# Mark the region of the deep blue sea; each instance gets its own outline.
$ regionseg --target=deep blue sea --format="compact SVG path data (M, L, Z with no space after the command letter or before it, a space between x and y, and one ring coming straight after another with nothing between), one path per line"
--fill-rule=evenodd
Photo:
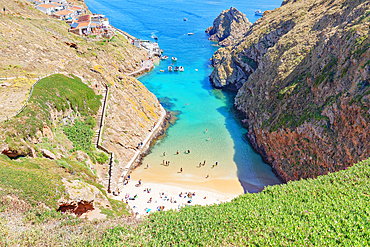
M143 164L149 164L151 169L146 170L139 168L134 171L133 175L147 181L158 182L169 184L183 184L203 186L220 192L231 193L260 191L264 186L281 183L273 173L270 166L262 162L261 157L253 151L242 135L248 132L241 125L237 114L233 109L233 93L212 88L209 79L212 69L209 60L217 49L214 42L209 41L205 29L212 25L214 19L224 10L233 6L245 14L252 23L260 17L254 15L255 10L271 10L280 6L282 1L277 0L244 1L216 0L212 1L178 0L171 1L157 0L148 1L138 0L133 1L123 0L85 0L91 12L104 14L109 18L112 25L140 39L152 40L157 35L159 45L170 58L174 56L178 58L177 65L186 67L183 73L168 72L167 68L171 61L163 61L151 72L138 78L149 90L155 94L167 110L178 112L176 123L168 129L166 137L156 142L151 151L143 160ZM162 165L163 160L170 161L171 165L166 167ZM197 167L206 160L206 166ZM191 154L185 154L184 150L190 150ZM211 168L217 161L219 166ZM183 167L184 173L177 172ZM188 36L188 32L195 35ZM161 69L167 71L162 74ZM167 156L162 156L165 151Z

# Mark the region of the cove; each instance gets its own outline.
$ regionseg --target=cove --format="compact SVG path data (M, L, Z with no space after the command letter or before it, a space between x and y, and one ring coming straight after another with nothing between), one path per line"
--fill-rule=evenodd
M281 1L244 1L236 3L231 1L168 1L154 0L149 2L141 0L133 1L109 0L85 0L91 12L105 14L110 20L111 24L123 30L140 39L153 39L154 35L158 37L158 41L165 55L177 57L178 61L174 64L185 68L185 72L168 72L167 67L172 63L171 59L161 62L153 71L138 78L148 89L156 95L167 111L177 112L177 121L168 129L165 137L157 141L147 156L143 158L143 166L136 169L132 175L132 179L141 179L145 181L171 185L194 186L229 194L237 194L249 192L258 192L268 185L280 184L279 180L272 171L270 166L264 163L259 155L254 152L248 143L242 136L248 131L242 127L238 114L233 108L234 93L228 92L213 88L208 80L212 70L209 60L217 49L214 43L209 41L204 31L222 11L232 6L246 14L248 19L252 22L256 21L258 17L253 14L256 9L271 10L280 6ZM164 166L163 161L171 162L169 166ZM144 169L148 163L150 169ZM198 166L205 161L205 166ZM212 168L217 161L218 165ZM191 150L189 155L186 150Z

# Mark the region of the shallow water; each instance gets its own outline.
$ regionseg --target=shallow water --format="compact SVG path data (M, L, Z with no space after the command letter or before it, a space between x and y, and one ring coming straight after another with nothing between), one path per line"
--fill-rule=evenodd
M265 10L280 7L281 1L274 1L262 0L257 2L249 1L185 1L174 1L154 0L149 3L143 0L131 1L109 0L85 0L91 11L104 14L110 18L111 24L133 35L138 38L151 40L156 34L160 46L170 58L174 55L178 60L175 65L186 67L184 72L168 72L167 67L173 62L169 60L161 62L152 72L138 78L146 87L157 96L166 110L179 112L177 122L168 129L165 138L158 140L152 148L151 153L143 159L143 164L149 164L149 169L137 168L132 175L133 180L140 178L144 181L157 182L169 184L195 185L220 192L232 194L237 194L248 191L253 192L260 191L264 186L281 183L273 173L270 166L262 162L261 157L253 151L247 142L242 137L247 131L241 125L237 113L232 109L234 93L226 92L212 88L208 78L212 70L209 60L217 49L214 43L209 41L204 31L213 21L221 11L233 6L245 13L250 21L254 22L258 17L254 15L254 11L258 9ZM170 166L162 166L163 161L170 161ZM199 168L199 163L205 161L206 165ZM190 154L186 154L184 150L190 150ZM211 168L217 162L217 167ZM195 33L189 36L188 32ZM166 72L160 72L161 68ZM179 173L181 167L183 172ZM187 17L187 21L182 20Z

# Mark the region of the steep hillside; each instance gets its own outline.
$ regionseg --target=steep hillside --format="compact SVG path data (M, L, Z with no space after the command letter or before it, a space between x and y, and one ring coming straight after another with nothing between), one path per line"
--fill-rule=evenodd
M370 126L370 41L369 37L370 11L370 3L364 0L306 1L284 1L281 7L266 14L253 25L243 37L230 46L218 50L213 57L214 70L211 76L212 83L218 87L233 87L239 89L235 101L235 107L245 113L245 123L249 131L248 138L254 147L273 168L284 181L313 177L342 169L349 165L369 157L370 153L370 140L369 136Z
M34 9L33 4L25 0L9 1L0 0L0 5L6 7L6 15L0 15L0 49L2 56L0 63L0 78L17 77L7 80L1 80L2 85L0 92L1 97L0 102L0 108L11 111L21 107L24 97L28 92L32 84L38 78L46 74L61 73L65 75L73 74L77 76L97 94L104 94L107 85L111 88L108 97L107 115L103 138L103 146L107 146L116 154L115 158L116 164L125 165L131 158L138 143L144 140L149 133L150 128L157 122L160 111L160 106L156 97L151 93L136 79L125 75L141 68L141 61L147 59L148 54L143 50L138 49L129 43L124 36L118 34L110 40L93 36L87 37L78 36L68 32L69 27L65 22L53 19ZM52 120L65 118L64 113L50 109L52 114L46 125L51 129L61 123ZM98 116L102 109L99 109L93 117L99 122ZM76 1L81 5L84 1ZM4 116L13 112L5 112ZM16 105L12 108L8 105Z

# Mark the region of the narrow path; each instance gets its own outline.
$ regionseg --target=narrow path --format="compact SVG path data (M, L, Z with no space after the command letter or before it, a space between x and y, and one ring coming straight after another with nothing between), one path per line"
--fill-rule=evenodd
M32 95L34 87L44 78L48 77L49 76L53 74L49 74L39 78L32 86L30 90L30 92L25 102L21 108L17 111L14 113L9 114L2 118L0 118L0 122L4 121L16 116L22 112L27 105ZM8 77L9 80L22 77ZM0 79L2 79L1 77Z
M131 76L135 76L140 74L145 71L150 71L153 67L154 69L153 61L151 60L145 60L147 61L143 61L142 66L141 68L135 71L128 74L126 74L124 75Z
M149 144L150 141L152 140L153 136L158 130L163 123L166 113L165 109L160 104L161 110L161 114L159 119L158 120L158 121L153 129L145 139L143 142L143 145L136 151L134 156L133 157L127 164L124 168L124 171L120 177L118 183L118 187L121 191L122 189L124 179L126 179L127 175L128 175L132 168L132 166L136 160L142 152L144 147Z

